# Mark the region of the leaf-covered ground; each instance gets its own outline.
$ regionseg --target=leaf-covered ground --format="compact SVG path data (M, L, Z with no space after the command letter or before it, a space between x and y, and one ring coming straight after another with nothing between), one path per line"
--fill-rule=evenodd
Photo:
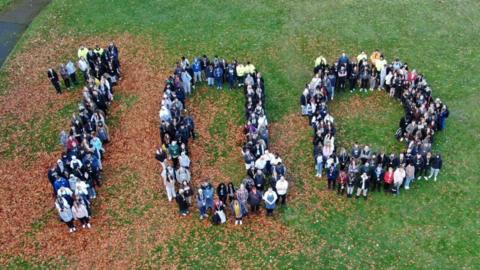
M474 68L480 60L478 33L480 6L476 1L306 1L191 1L180 4L170 1L71 1L53 0L26 32L9 61L0 71L0 171L3 186L0 190L0 262L13 267L74 268L262 268L457 268L477 269L480 245L475 239L479 225L477 167L479 161L479 80ZM280 211L273 219L250 217L242 228L231 225L214 227L196 217L178 218L176 205L167 203L159 175L159 167L153 158L153 149L159 143L157 116L164 77L182 54L191 57L204 53L253 62L264 74L267 84L267 105L274 149L279 152L290 170L293 182L289 207ZM310 78L313 59L323 53L331 63L344 50L353 55L364 49L369 52L379 48L389 60L399 57L427 76L435 94L448 104L452 112L445 131L436 135L435 150L443 153L445 165L438 183L419 183L397 198L375 193L367 202L344 199L325 190L325 181L313 177L311 131L304 118L300 117L298 99L303 86ZM113 38L122 50L125 79L117 89L113 116L109 119L113 137L106 160L105 182L95 203L95 215L92 230L68 235L63 224L58 221L50 197L46 171L59 155L58 132L66 127L80 97L79 89L58 97L45 78L45 69L75 55L79 44L105 44ZM197 168L193 172L197 183L208 177L214 181L240 181L243 173L238 149L241 137L237 131L242 123L242 93L218 92L200 88L187 105L195 116L200 137L192 147ZM402 113L388 97L376 94L344 95L330 105L339 127L339 143L348 147L354 140L390 149L400 148L391 135ZM218 145L217 140L229 141Z

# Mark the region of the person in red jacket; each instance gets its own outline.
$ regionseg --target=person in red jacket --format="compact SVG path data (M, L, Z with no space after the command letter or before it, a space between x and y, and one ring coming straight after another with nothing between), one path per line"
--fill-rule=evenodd
M384 178L384 190L386 193L390 191L391 190L394 178L394 171L392 167L389 167L387 172L385 173Z
M338 179L337 194L342 195L344 194L346 187L346 185L348 181L348 175L345 170L341 170Z

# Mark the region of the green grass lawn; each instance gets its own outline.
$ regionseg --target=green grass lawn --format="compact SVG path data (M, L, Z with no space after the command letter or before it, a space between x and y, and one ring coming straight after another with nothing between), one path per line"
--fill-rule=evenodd
M226 264L247 267L295 268L424 269L479 269L480 252L479 230L480 226L479 195L477 168L480 163L480 118L478 85L480 81L475 68L480 62L479 36L480 4L476 0L456 1L350 1L166 1L100 0L68 1L54 0L32 24L15 54L27 49L25 41L40 37L53 42L57 36L114 35L126 32L149 37L153 46L162 43L166 54L162 67L170 69L179 57L206 54L251 61L263 72L268 93L267 104L270 121L288 121L286 117L299 111L299 96L305 83L310 79L314 58L323 53L331 62L343 50L356 54L361 50L371 51L377 48L386 54L387 61L399 57L425 74L433 89L435 97L440 97L449 107L451 112L446 130L436 135L434 149L444 155L444 168L438 182L420 183L397 198L376 193L367 202L341 199L324 192L325 184L302 175L314 175L311 162L312 146L309 140L311 131L307 129L291 153L292 173L300 190L293 203L274 218L290 231L288 238L266 226L243 227L237 231L214 227L207 228L194 222L189 223L194 229L170 237L166 242L158 243L154 249L145 251L144 261L159 267L166 263L175 264L180 268L219 268ZM339 142L347 147L353 138L389 151L402 148L392 137L402 113L400 107L387 98L381 98L376 104L390 107L379 119L371 116L383 110L369 107L365 117L360 113L345 119L335 118L341 128ZM210 130L221 138L227 137L227 120L220 118ZM340 102L350 102L354 95L342 95L332 104L334 113ZM33 125L42 138L57 132L43 131L48 121L43 126ZM68 104L57 116L69 117L70 108ZM196 102L202 103L199 99L218 94L208 93L194 97ZM14 260L21 265L30 265L27 257ZM238 104L232 101L221 106L239 108ZM139 205L142 214L150 205ZM233 99L241 97L238 93L230 93ZM45 143L56 144L56 140L46 139ZM75 257L70 257L66 261L75 264ZM229 149L216 149L220 155Z
M13 1L14 0L0 0L0 11L2 11L8 7Z

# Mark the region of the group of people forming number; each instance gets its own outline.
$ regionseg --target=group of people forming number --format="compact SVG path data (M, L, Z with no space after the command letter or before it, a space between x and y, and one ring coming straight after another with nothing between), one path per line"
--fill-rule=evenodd
M109 108L114 96L113 88L120 78L119 50L112 42L105 50L98 46L93 50L80 47L78 51L78 65L83 74L85 84L82 100L78 107L78 113L73 113L69 130L60 132L60 142L63 147L62 155L55 165L48 170L48 178L51 184L55 201L54 203L61 221L67 224L70 232L76 232L75 220L79 220L83 228L91 228L90 220L92 215L92 200L97 197L96 186L101 186L101 173L103 169L102 162L105 152L104 145L108 143L110 139L107 123L107 117ZM65 87L70 88L71 83L77 84L76 69L69 60L66 66L60 65ZM58 77L53 69L48 69L48 77L59 94L61 92ZM115 71L111 72L111 65L116 67Z
M402 187L408 191L414 182L433 178L435 182L442 167L442 158L439 153L433 154L432 149L434 134L446 128L446 120L450 114L446 105L439 98L433 99L432 90L422 73L410 69L408 65L397 58L393 63L389 64L382 53L377 50L369 56L363 51L356 57L351 58L344 53L330 66L322 55L315 60L314 76L310 82L306 85L300 98L301 114L307 117L314 132L313 145L314 162L316 171L316 176L321 178L325 172L329 189L336 190L338 194L358 197L362 196L367 199L369 191L379 191L383 190L387 193L399 194ZM335 146L335 139L336 131L334 119L328 112L327 102L334 99L335 91L341 91L347 89L347 84L351 93L357 90L364 92L378 90L387 92L391 97L400 101L405 111L405 116L401 118L398 129L395 135L398 140L404 142L407 150L398 154L392 153L388 155L382 151L378 152L373 151L368 145L361 146L356 142L350 151L343 148L338 150Z
M243 225L243 218L250 213L258 214L263 201L267 215L272 215L278 203L285 206L288 187L288 183L286 179L286 168L279 156L269 151L269 140L268 123L265 110L265 86L261 73L257 72L255 66L249 62L245 65L235 60L229 63L225 59L215 56L212 60L204 55L194 59L192 65L184 56L177 63L172 75L166 80L159 115L161 123L160 128L161 146L156 149L155 157L161 163L162 169L161 174L169 202L175 200L178 205L180 214L186 217L190 212L190 207L196 204L201 219L208 218L211 214L211 221L215 224L222 224L227 222L228 212L235 220L235 225ZM227 183L223 182L214 187L209 179L203 180L195 195L191 173L192 168L189 150L189 139L195 140L195 127L193 119L185 108L186 97L191 94L193 89L206 81L209 87L214 87L218 90L223 89L224 82L228 83L230 89L243 88L246 97L245 110L246 123L243 130L245 138L245 142L241 152L244 158L246 171L246 176L237 188L231 181Z

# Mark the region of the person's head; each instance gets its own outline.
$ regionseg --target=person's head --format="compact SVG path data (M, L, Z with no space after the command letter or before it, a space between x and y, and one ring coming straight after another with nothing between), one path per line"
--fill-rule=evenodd
M393 167L389 167L388 170L390 173L393 172Z

